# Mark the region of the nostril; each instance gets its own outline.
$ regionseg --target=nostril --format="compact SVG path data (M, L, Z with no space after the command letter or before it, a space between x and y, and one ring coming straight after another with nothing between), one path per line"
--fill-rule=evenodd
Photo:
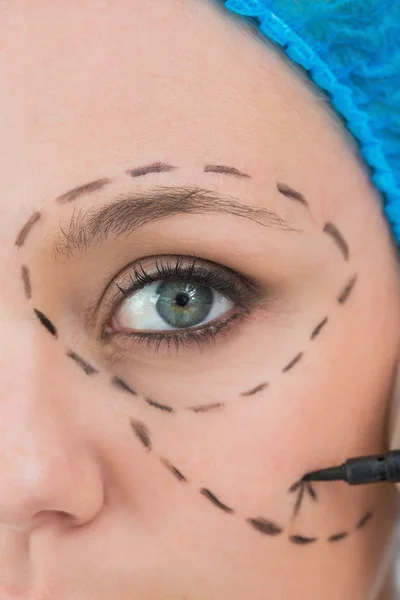
M57 523L64 526L72 526L75 519L73 515L69 513L64 511L50 510L46 510L40 512L35 515L30 524L26 526L25 530L28 531L40 528L45 526L51 523L53 526Z

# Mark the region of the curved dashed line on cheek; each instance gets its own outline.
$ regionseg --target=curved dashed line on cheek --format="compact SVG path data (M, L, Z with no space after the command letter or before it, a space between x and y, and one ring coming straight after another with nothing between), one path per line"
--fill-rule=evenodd
M300 545L307 545L316 542L320 538L314 537L309 537L301 535L292 535L290 536L289 537L289 541L295 544Z
M71 350L70 350L68 351L67 352L67 356L73 360L85 373L85 374L90 376L99 373L99 371L91 365L79 355L75 352Z
M45 314L35 308L34 312L42 325L57 339L58 339L58 334L57 330L55 326Z
M273 522L262 517L256 518L250 518L246 519L247 523L248 523L255 529L261 533L267 535L271 536L275 536L283 533L283 529Z
M130 418L131 427L135 434L142 444L148 451L152 451L152 446L149 429L144 423L138 420Z
M312 332L310 337L310 341L315 339L320 333L325 325L326 325L328 321L328 317L325 317L315 328Z
M283 374L291 369L300 361L304 354L303 352L299 352L282 370Z
M170 413L174 413L175 411L171 406L160 403L149 398L145 397L144 399L147 404L152 407L162 411Z
M342 540L349 535L349 532L345 531L347 532L342 532L329 536L328 541L332 543Z
M221 510L230 514L232 514L235 512L232 508L221 502L219 498L216 497L214 493L212 493L209 489L203 488L200 489L200 494L204 496L215 506Z
M287 533L289 542L298 546L308 546L323 540L329 543L338 543L350 536L350 531L341 531L324 538L297 533L285 532L284 528L272 520L261 516L253 517L241 517L238 511L224 501L213 491L208 488L202 487L197 489L198 493L207 499L211 505L220 511L230 515L234 515L242 520L254 530L267 537L276 537L281 535ZM142 421L131 419L131 426L136 436L143 447L149 452L153 450L150 432L148 426ZM156 455L162 465L181 483L192 485L180 469L179 469L163 455ZM367 525L373 515L372 511L368 511L359 520L354 529L355 533ZM289 488L295 491L298 482ZM312 495L316 497L315 491Z
M248 391L243 392L239 395L243 396L247 396L245 397L251 396L259 392L264 390L265 388L269 387L269 383L268 382L264 382Z
M199 405L191 407L188 407L188 410L198 413L199 412L209 412L211 411L220 409L225 407L227 405L224 403L212 403L214 404Z
M132 395L136 396L138 395L136 391L131 388L125 381L118 377L114 376L111 381L111 384L126 392L127 392Z
M371 520L373 515L372 511L368 511L358 522L356 526L356 530L359 530L366 526L367 523Z
M188 481L181 471L176 468L169 460L162 456L159 456L161 464L167 468L179 481L186 482Z
M354 288L357 281L357 275L353 275L353 276L350 280L346 285L340 294L337 299L338 303L343 304L347 301Z

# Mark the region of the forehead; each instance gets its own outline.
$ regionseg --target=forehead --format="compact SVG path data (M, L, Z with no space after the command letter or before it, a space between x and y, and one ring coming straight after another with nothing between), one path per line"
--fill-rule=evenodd
M322 145L328 131L334 144L343 145L343 140L330 125L328 115L312 92L296 77L286 63L237 19L207 0L173 0L163 3L156 0L119 0L115 3L92 0L66 0L55 5L49 0L38 3L16 3L1 9L2 49L0 56L0 73L6 91L0 104L1 154L0 174L7 197L19 209L29 210L34 202L36 209L68 189L99 178L116 176L133 165L163 160L181 165L179 183L190 183L206 162L235 165L244 171L251 170L255 177L246 189L264 184L272 188L279 178L301 189L302 182L295 173L307 173L312 162L314 171L327 166ZM225 179L222 184L227 192L238 192L237 184L227 184ZM263 201L257 197L248 200L257 203Z

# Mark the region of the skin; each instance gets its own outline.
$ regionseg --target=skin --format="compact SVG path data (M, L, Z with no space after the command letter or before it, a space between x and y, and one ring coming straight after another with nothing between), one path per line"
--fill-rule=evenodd
M395 520L396 491L388 485L351 487L340 483L316 484L317 501L306 494L296 519L291 522L296 495L287 489L307 471L339 463L348 457L387 450L387 414L393 376L399 353L400 287L394 246L380 208L380 198L353 147L321 101L276 53L235 19L206 1L146 0L38 2L4 2L0 10L1 149L0 294L0 453L3 461L0 482L0 597L5 600L112 600L227 600L233 598L318 600L391 599L392 532ZM199 351L196 346L170 354L98 341L99 316L86 325L82 316L121 270L144 256L190 254L234 270L259 284L258 306L235 330ZM85 210L111 203L113 194L147 189L159 185L196 185L234 197L244 204L276 211L295 231L281 231L244 218L214 213L180 215L149 224L124 239L111 240L70 261L49 251L60 224L67 226L76 206ZM104 177L116 178L110 186L65 206L54 199L71 188ZM180 168L132 180L124 170L159 160ZM348 261L323 228L329 221L339 228L350 248ZM284 531L274 536L257 532L245 519L268 518ZM242 178L202 171L206 163L234 166L252 177ZM14 244L19 231L35 210L43 214L20 249ZM100 371L88 377L65 353L71 348ZM310 208L276 190L280 181L304 194ZM185 410L186 406L225 401L224 409L203 414ZM138 398L109 385L110 377L117 374L138 392ZM130 424L132 420L147 426L153 448L147 449ZM58 340L41 325L32 308L42 310L57 327ZM26 299L21 280L21 264L30 267L32 298ZM345 304L338 303L337 296L355 273L358 281ZM204 487L235 511L226 513L199 492ZM174 407L173 415L147 405L145 396ZM188 478L181 482L159 459L165 457ZM306 546L290 542L291 534L319 538ZM268 380L270 387L245 398L239 394ZM369 510L374 514L364 528L355 531L356 522ZM330 320L311 342L311 333L326 315ZM302 359L286 373L282 369L301 351ZM327 537L345 531L349 536L333 544Z

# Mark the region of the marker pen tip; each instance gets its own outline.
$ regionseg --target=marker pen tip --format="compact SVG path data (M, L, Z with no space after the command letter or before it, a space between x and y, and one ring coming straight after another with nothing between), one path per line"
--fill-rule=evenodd
M303 481L327 481L342 480L346 480L345 470L342 464L341 466L333 467L321 470L310 472L303 477Z

